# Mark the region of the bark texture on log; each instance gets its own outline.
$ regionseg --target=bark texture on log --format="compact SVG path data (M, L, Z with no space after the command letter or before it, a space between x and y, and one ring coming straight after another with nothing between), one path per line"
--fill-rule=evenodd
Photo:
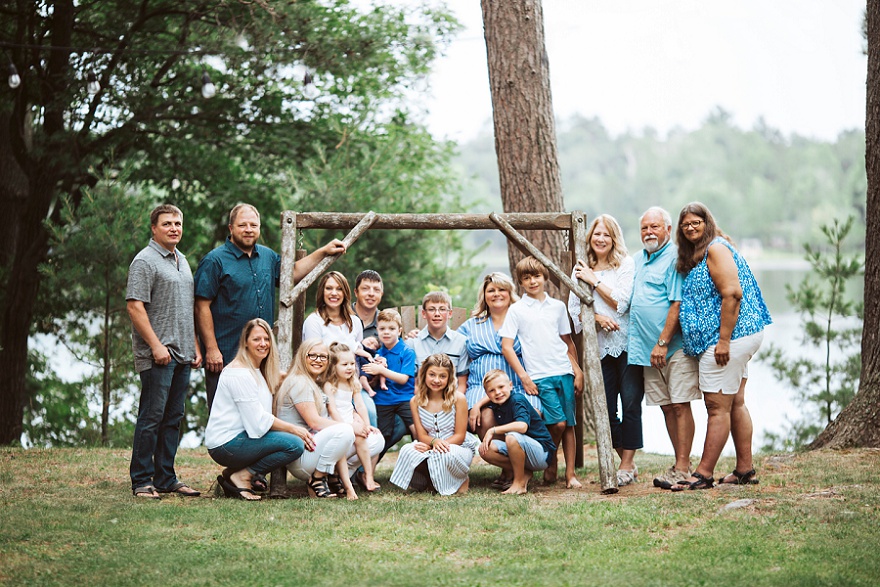
M862 340L862 366L858 393L852 401L826 428L810 446L811 449L821 448L880 447L880 236L880 176L880 0L868 0L866 9L868 60L866 104L866 153L867 197L864 304L864 316Z
M504 212L563 212L564 206L558 160L548 61L545 47L542 6L540 0L481 0L487 53L500 184ZM562 233L541 231L525 231L524 236L561 266L562 255L568 249ZM511 274L522 255L516 247L509 243L508 252ZM551 295L558 296L558 292L550 288Z

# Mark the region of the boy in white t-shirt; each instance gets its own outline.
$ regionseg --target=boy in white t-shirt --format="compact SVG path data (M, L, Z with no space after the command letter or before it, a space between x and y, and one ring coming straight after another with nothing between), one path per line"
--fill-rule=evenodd
M507 361L520 378L527 394L539 395L543 408L543 418L555 444L562 445L566 466L566 487L571 488L583 487L575 476L575 397L583 391L583 373L578 363L576 350L570 335L571 329L565 304L545 293L545 286L550 271L534 257L526 257L516 265L515 274L524 296L510 307L499 333L502 340L502 351ZM556 453L553 453L544 474L544 483L555 483L557 475ZM517 336L521 344L524 366L518 359L514 350L514 340Z

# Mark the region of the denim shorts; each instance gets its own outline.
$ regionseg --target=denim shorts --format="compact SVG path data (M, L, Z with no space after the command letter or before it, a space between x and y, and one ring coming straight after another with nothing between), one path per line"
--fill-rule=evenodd
M532 471L537 471L546 469L548 465L547 461L549 454L538 441L524 434L516 432L507 432L506 437L515 437L525 454L525 469ZM492 441L499 453L505 456L509 456L508 448L505 441L497 439Z
M566 426L576 426L575 405L574 374L569 374L546 377L534 380L543 408L543 418L546 424L550 425L565 421Z

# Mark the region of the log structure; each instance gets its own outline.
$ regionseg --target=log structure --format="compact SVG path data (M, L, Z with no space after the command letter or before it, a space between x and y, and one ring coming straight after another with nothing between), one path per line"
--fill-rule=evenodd
M573 282L570 276L522 235L521 231L559 231L568 233L570 246L568 255L572 262L578 258L586 258L586 217L582 212L564 213L453 214L299 213L288 211L282 214L282 255L279 299L281 300L277 329L277 341L282 364L288 364L301 340L301 331L305 306L303 293L337 258L329 256L298 283L294 283L293 264L306 253L296 250L298 231L308 229L327 229L350 230L344 241L350 247L367 229L404 230L501 230L518 249L537 258L546 265L554 282L575 293L582 301L581 323L586 325L594 322L592 294L580 283ZM578 466L583 466L582 431L584 416L590 421L596 437L601 491L606 494L618 492L614 466L604 387L599 359L597 335L594 328L584 328L579 346L581 350L581 366L584 372L586 400L578 414ZM272 474L271 495L278 496L283 490L287 472L280 470Z

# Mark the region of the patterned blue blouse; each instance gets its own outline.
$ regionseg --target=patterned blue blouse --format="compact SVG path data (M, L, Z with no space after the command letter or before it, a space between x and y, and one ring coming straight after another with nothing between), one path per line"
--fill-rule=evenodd
M696 356L718 342L721 322L721 309L722 299L710 275L707 264L708 248L720 242L732 252L743 294L739 310L739 314L731 336L732 340L755 334L763 330L772 320L754 276L745 260L726 239L717 236L708 247L701 262L688 273L682 288L682 298L680 312L680 321L683 337L683 352L690 356Z
M539 397L525 394L521 381L504 357L501 348L501 339L494 327L492 320L472 317L459 327L457 332L467 338L467 349L470 360L469 367L468 387L465 393L468 403L468 409L472 408L481 398L485 397L482 382L483 377L492 369L500 369L507 374L513 385L512 392L523 394L534 408L540 412L542 408ZM521 348L519 340L514 338L514 350L522 363Z

